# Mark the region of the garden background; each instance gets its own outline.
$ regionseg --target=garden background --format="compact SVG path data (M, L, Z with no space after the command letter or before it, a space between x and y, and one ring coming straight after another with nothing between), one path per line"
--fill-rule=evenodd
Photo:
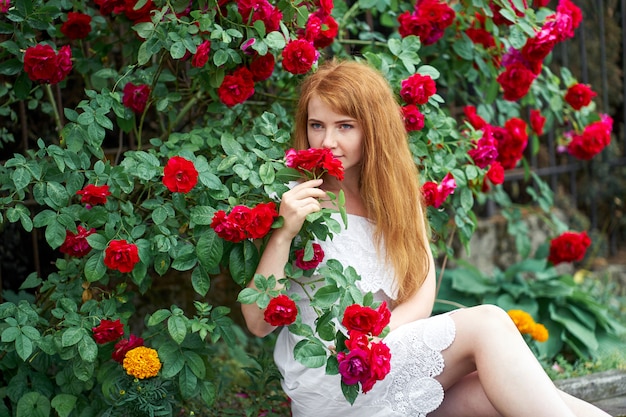
M624 365L618 351L624 337L623 282L605 266L623 260L626 225L624 218L625 162L623 57L625 1L506 1L404 2L369 0L353 2L97 0L0 0L0 291L0 416L195 415L287 415L287 407L271 357L272 336L259 341L242 330L237 297L249 279L258 279L259 294L241 293L238 301L264 304L277 295L264 277L252 277L264 238L274 218L268 204L294 174L285 164L299 80L330 56L366 60L383 72L398 95L424 186L440 280L437 311L484 302L526 312L550 334L546 342L538 342L529 330L527 341L553 376ZM325 315L316 329L289 326L308 341L296 355L311 366L330 365L334 357L321 346L328 339L330 319L344 313L333 306L369 302L350 292L358 267L330 265L324 292L312 296ZM486 268L476 266L488 256L472 245L490 223L498 225L493 252L503 253ZM234 234L221 220L242 212L255 228ZM311 220L311 233L319 237L336 229L325 216ZM126 355L141 346L147 356ZM291 278L307 273L294 267Z

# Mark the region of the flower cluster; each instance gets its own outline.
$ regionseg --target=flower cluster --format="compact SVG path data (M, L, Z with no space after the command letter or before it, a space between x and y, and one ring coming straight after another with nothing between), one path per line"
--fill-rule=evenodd
M370 307L354 304L347 307L342 320L343 326L347 329L349 338L345 342L346 350L338 351L337 356L342 384L349 385L359 384L363 393L370 391L376 382L384 379L390 370L391 351L383 341L372 341L380 335L389 323L390 319L390 312L384 301L376 311Z
M407 11L398 16L399 28L399 32L402 37L413 35L418 36L424 45L429 45L434 43L442 37L445 29L453 23L455 17L455 13L453 9L449 7L447 3L439 0L423 0L416 2L413 12Z
M163 180L163 184L172 192L188 193L197 184L198 178L198 172L192 162L180 156L176 156L169 159L164 169Z
M548 259L552 264L557 265L561 263L580 261L583 259L588 248L591 244L591 240L585 231L580 233L570 232L565 232L559 236L551 240L550 245Z
M502 88L506 100L515 101L525 96L528 92L532 83L543 68L543 61L559 42L562 42L574 36L574 31L579 25L582 19L582 14L579 8L569 0L560 0L555 13L547 17L542 27L533 36L529 38L520 50L512 48L504 55L502 62L505 70L496 78ZM495 17L494 22L498 23Z
M342 162L334 157L331 150L326 148L311 148L297 151L293 149L286 150L286 166L296 170L310 179L320 178L323 174L327 173L341 181L343 180L344 176L343 166Z
M267 307L264 312L264 320L272 326L287 326L295 322L298 312L295 302L285 294L281 294L271 299Z
M35 82L51 84L56 84L65 79L72 69L72 54L70 46L66 45L60 48L57 53L49 44L37 44L37 45L27 48L24 55L24 69L30 79Z
M581 134L574 132L568 132L565 136L569 141L566 148L568 153L574 157L581 160L590 160L608 146L611 140L611 133L613 125L613 119L609 116L603 113L599 121L592 122L584 128Z
M549 337L549 333L546 327L542 324L536 323L530 314L522 310L512 309L507 312L509 316L522 334L527 334L535 340L539 342L543 342L547 341Z
M210 226L214 229L218 236L224 239L235 243L240 242L245 239L259 239L264 237L269 232L274 221L278 216L275 205L273 202L261 203L252 208L241 205L235 206L228 215L224 210L218 210L214 215Z
M456 186L456 182L452 174L448 173L440 183L429 181L425 182L422 186L422 193L426 205L438 208L443 204L449 195L453 193Z
M406 104L401 108L406 130L409 132L421 130L424 126L424 116L418 106L426 104L431 96L436 93L436 85L433 79L428 75L424 75L416 73L401 82L400 96Z

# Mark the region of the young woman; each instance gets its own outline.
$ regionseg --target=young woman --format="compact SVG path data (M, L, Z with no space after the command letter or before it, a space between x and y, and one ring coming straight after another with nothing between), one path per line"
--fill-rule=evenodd
M323 368L307 368L294 359L293 348L300 339L285 329L280 332L274 352L275 361L283 376L283 388L292 401L292 412L295 417L332 415L368 417L375 416L517 416L524 417L609 416L593 406L557 390L538 362L506 312L495 306L479 306L431 317L435 296L435 271L417 170L410 152L400 108L389 85L379 72L362 63L332 61L323 65L303 82L296 115L294 145L297 149L328 148L343 163L345 178L340 182L331 177L299 183L281 197L280 214L284 219L284 226L274 231L268 242L256 272L265 276L283 277L292 241L301 228L307 214L321 210L325 203L326 192L343 190L349 215L348 228L328 241L320 242L327 258L337 259L345 266L352 265L362 277L358 284L360 290L373 292L377 301L387 301L392 308L389 335L384 339L392 354L390 373L367 393L359 396L352 407L343 397L337 376L327 376ZM253 304L241 306L247 325L253 334L263 337L276 329L264 321L264 312ZM303 321L312 325L317 315L303 300L298 305ZM289 291L297 292L299 286L293 285Z

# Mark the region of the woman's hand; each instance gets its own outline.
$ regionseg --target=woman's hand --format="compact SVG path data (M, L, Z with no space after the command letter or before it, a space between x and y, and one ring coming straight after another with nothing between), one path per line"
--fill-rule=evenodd
M280 231L285 234L285 237L291 240L296 236L302 227L307 215L321 210L320 199L327 197L325 192L318 187L324 182L320 179L314 179L299 184L290 190L284 193L282 197L279 211L279 215L283 217L284 221L283 227L273 233Z

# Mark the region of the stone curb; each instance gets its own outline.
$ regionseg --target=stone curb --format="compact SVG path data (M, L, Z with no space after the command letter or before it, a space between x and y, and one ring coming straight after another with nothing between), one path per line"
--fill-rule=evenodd
M555 381L555 385L562 390L574 396L590 402L621 396L626 396L626 371L618 370L611 370L585 376Z

